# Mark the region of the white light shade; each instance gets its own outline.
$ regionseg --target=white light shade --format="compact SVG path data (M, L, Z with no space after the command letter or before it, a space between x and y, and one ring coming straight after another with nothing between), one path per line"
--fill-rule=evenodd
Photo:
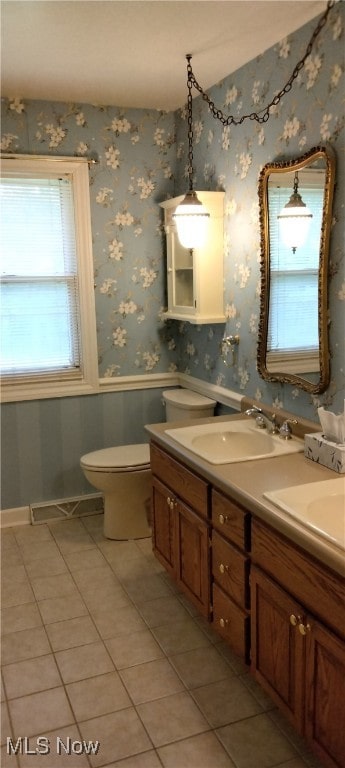
M199 201L195 192L192 191L187 193L185 197L176 209L173 218L176 223L178 236L182 246L191 249L200 247L204 244L206 237L209 214L201 202Z
M283 208L278 216L282 238L286 247L291 247L294 252L305 243L308 234L310 223L312 218L312 214L308 207L303 202L301 197L296 190L292 195L289 201Z

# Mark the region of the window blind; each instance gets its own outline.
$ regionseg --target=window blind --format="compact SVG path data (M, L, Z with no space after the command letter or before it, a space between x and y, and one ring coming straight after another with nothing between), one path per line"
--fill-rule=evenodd
M278 214L291 196L291 188L270 186L268 192L270 229L269 234L270 260L270 297L268 331L268 352L280 351L290 353L317 351L319 344L318 313L318 277L323 201L323 188L298 188L303 200L310 209L313 216L306 243L293 253L291 248L285 247L279 235L279 225Z
M0 187L2 258L1 280L1 373L6 376L40 374L55 372L77 372L80 368L79 322L77 260L74 215L73 187L71 178L67 174L60 178L47 178L38 176L34 178L2 178Z

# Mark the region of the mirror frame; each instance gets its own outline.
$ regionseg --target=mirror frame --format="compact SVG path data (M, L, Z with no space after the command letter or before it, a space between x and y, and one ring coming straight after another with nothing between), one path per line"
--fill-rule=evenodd
M290 383L310 393L322 393L327 389L330 379L330 369L328 335L328 270L329 244L332 219L332 208L335 174L335 155L333 150L329 145L314 147L298 159L287 161L267 163L260 172L258 185L260 228L260 250L261 254L260 263L261 280L260 301L260 315L258 335L257 362L258 371L262 378L268 381ZM320 379L315 383L295 374L284 372L270 372L267 368L266 356L268 329L270 287L269 217L268 204L268 178L272 174L284 171L298 171L320 158L324 159L326 165L325 174L325 188L320 243L319 264L318 297L319 349Z

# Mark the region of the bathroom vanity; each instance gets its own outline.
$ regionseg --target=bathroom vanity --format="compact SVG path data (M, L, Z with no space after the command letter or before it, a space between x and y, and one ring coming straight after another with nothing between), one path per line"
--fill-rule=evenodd
M306 739L325 766L345 768L345 562L344 551L275 506L263 493L284 487L332 479L335 473L308 460L300 453L228 464L213 465L177 443L166 432L167 424L147 426L151 442L153 551L179 587L229 645L250 667L251 673L302 736ZM217 417L220 423L236 420L239 416Z

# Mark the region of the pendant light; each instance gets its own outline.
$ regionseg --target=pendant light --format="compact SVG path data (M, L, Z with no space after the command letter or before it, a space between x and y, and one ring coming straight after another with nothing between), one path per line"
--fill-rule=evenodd
M297 248L302 246L305 243L308 233L312 216L311 212L303 201L301 196L298 191L298 172L295 172L293 190L293 192L289 200L281 211L277 218L278 218L283 241L286 246L291 248L294 254Z
M176 209L173 218L176 224L179 239L182 246L189 249L201 247L205 241L206 237L209 214L198 198L196 193L193 189L193 136L192 113L192 83L190 77L190 61L192 57L189 53L186 57L187 61L187 85L188 91L187 108L188 112L187 116L188 122L188 167L189 189L184 198Z

